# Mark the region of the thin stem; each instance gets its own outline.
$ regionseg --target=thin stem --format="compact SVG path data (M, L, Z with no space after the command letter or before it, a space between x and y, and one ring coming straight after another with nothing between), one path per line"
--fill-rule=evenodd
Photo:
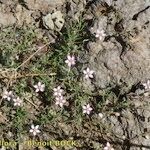
M33 102L28 99L24 99L27 101L31 104L39 111L39 110L38 106L33 103Z
M25 62L26 64L31 58L32 60L32 56L33 57L42 49L51 43L52 42L48 42L48 43L36 50L38 51L35 52L27 59L20 65L16 68L17 71L20 67L24 66Z

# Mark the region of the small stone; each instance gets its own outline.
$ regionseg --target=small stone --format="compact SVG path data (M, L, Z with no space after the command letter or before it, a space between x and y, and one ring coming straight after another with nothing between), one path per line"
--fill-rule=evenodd
M62 11L57 11L52 14L52 18L54 21L56 31L60 31L62 28L64 24L64 20L63 15L61 12Z
M52 15L50 13L44 17L43 18L43 22L44 26L48 29L54 30L54 23L52 19Z
M43 24L46 28L47 29L59 31L61 30L64 24L63 14L59 11L57 11L53 13L51 14L52 13L47 14L44 18L43 16Z

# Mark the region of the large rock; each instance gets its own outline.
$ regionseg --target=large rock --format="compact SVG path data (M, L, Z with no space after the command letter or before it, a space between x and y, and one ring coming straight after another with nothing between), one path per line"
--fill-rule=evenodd
M109 13L105 17L102 15L97 18L99 22L95 22L94 27L99 27L105 30L108 38L103 42L98 40L94 42L89 43L90 54L89 63L92 69L96 71L96 84L98 87L105 88L109 85L113 83L118 84L126 83L126 85L129 89L134 85L141 81L144 81L150 78L150 43L149 45L150 39L150 14L149 1L145 1L137 0L139 1L129 0L123 0L117 1L111 3L115 10Z
M0 26L1 26L5 27L14 25L16 23L16 19L12 13L4 13L0 12Z
M45 12L51 11L55 8L57 8L55 7L59 8L64 4L65 0L24 0L25 4L28 8L28 9L33 10L38 10L44 13Z
M106 9L99 9L106 6L100 6L100 0L97 5L97 9L92 11L98 19L94 23L93 28L95 31L99 28L103 29L107 35L104 41L101 41L97 39L93 42L89 42L88 47L89 48L88 53L89 58L88 59L90 68L95 71L95 80L92 80L97 88L108 88L106 86L119 85L120 91L126 94L127 98L126 104L132 103L132 108L127 108L124 110L120 111L120 117L111 116L105 117L102 121L103 123L109 131L110 134L113 135L114 142L116 136L116 143L122 143L117 150L127 149L134 150L146 150L150 149L150 129L149 125L150 119L150 112L149 97L140 97L138 96L129 98L126 93L131 92L132 87L134 87L137 83L142 82L146 82L150 77L150 22L150 0L142 0L118 0L114 1L108 0L102 0L108 3L106 10L108 9L112 11L105 12L97 12ZM92 30L90 34L93 34Z
M120 150L130 149L131 150L149 150L150 148L150 141L149 143L150 137L150 133L149 135L150 130L149 121L150 121L150 117L149 100L147 97L143 97L135 98L132 97L132 111L129 107L125 110L121 111L119 116L104 114L103 120L102 118L101 120L101 124L104 125L107 130L108 135L113 138L114 144L116 140L116 142L115 149ZM137 105L138 102L138 107ZM118 144L121 143L123 144Z
M0 3L0 26L1 26L5 27L14 25L16 21L16 19L12 12L11 13L11 9L10 4L13 8L14 3L10 3L10 1L7 1L7 3L5 2L7 4Z
M50 13L43 17L43 25L48 29L59 31L61 30L64 24L64 20L63 15L60 11L55 11L55 12L51 14L52 13Z

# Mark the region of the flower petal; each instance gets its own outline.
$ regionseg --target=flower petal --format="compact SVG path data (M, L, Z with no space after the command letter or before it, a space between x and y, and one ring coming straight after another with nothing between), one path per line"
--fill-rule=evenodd
M108 141L106 145L108 146L106 147L110 147L110 143Z
M91 78L95 77L91 74L88 76Z
M35 127L32 123L31 128L32 129L36 128Z
M35 129L38 129L39 127L39 125L37 125L36 124Z
M38 82L38 83L39 88L42 84L41 82Z
M82 73L87 74L87 71L85 70L82 71L84 72Z
M38 133L42 132L40 130L36 130L37 134Z
M83 109L87 109L87 106L83 105L85 106L82 106Z
M83 110L84 115L86 112L87 114L87 110Z
M35 88L38 88L38 86L36 85L32 86Z
M32 133L32 132L35 130L31 129L28 131Z
M38 87L35 92L39 92L39 91Z
M71 56L69 55L67 55L67 59L70 60L71 60Z
M109 150L108 147L104 147L104 150Z
M33 131L33 135L35 136L37 134L36 131Z

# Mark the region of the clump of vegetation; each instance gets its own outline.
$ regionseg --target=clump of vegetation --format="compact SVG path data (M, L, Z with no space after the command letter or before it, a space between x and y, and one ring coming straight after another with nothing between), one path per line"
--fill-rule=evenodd
M127 106L126 99L118 103L119 97L109 90L99 90L90 91L82 85L82 82L94 82L95 71L87 65L84 67L80 60L80 56L83 52L84 46L84 40L88 37L86 31L86 24L82 19L81 21L69 24L64 30L62 34L58 36L56 43L52 45L48 39L40 39L42 42L42 46L38 46L39 39L38 39L33 29L26 28L22 29L16 29L8 28L2 31L0 35L1 39L0 43L1 47L0 56L1 54L0 65L0 84L3 90L1 92L1 103L2 111L10 123L4 122L0 125L3 132L8 131L13 131L13 139L19 140L24 135L28 134L31 136L40 136L40 134L46 132L47 128L51 130L50 126L59 122L70 123L74 126L79 126L88 121L92 123L91 119L95 116L103 118L103 112L110 114L118 111ZM98 122L95 122L104 133L108 131L104 126ZM105 148L107 147L111 147L108 142Z

